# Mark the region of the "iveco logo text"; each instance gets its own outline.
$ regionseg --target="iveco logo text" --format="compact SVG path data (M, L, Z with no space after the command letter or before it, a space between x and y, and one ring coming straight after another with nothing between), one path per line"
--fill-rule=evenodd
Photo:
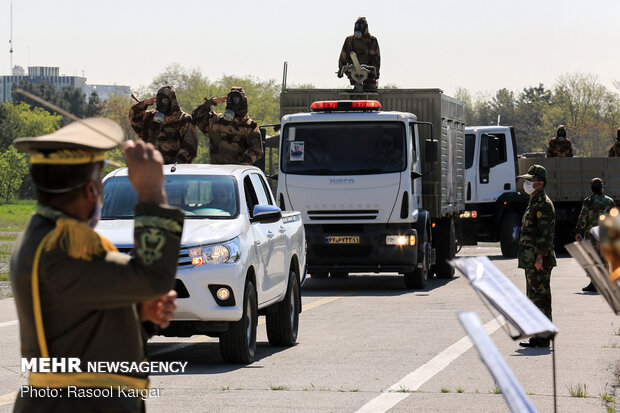
M355 180L351 178L330 178L330 181L329 181L331 185L340 184L354 184L355 182Z

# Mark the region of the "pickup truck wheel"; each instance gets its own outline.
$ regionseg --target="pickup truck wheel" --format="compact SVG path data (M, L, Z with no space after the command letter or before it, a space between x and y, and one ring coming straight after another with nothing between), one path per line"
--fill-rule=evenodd
M228 330L220 335L220 351L224 361L232 363L250 364L254 359L256 344L256 336L258 319L257 302L256 293L252 282L248 279L245 286L242 318L236 322L231 322Z
M520 228L521 220L519 214L513 211L508 213L501 222L500 233L500 244L503 257L510 258L515 258L518 254Z
M332 278L343 279L348 277L349 273L347 272L333 272L331 273L330 273Z
M438 278L449 279L453 277L455 273L455 269L447 261L454 259L456 252L456 234L454 220L451 218L446 218L441 220L438 224L437 235L432 239L436 240L436 256L435 273Z
M274 346L291 346L295 344L297 340L300 308L300 291L297 275L290 270L287 290L283 301L275 304L273 311L267 312L266 319L266 326L269 343Z
M329 274L328 272L314 272L310 274L312 278L321 279L323 279L328 278Z

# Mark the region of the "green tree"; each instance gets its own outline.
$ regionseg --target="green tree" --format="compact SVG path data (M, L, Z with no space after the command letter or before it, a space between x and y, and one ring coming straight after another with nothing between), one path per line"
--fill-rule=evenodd
M28 163L26 159L26 155L19 152L13 147L10 147L0 155L0 196L7 202L9 202L19 189L23 181L23 179L28 173Z
M517 99L516 106L516 118L514 123L517 140L517 147L519 153L535 151L543 151L546 147L547 143L546 138L546 133L543 129L543 114L548 110L551 103L552 92L544 87L543 83L539 83L539 85L526 88L525 87Z
M102 108L102 104L99 97L97 92L93 91L89 97L88 102L86 109L86 117L92 117L99 116L101 112Z
M38 108L31 109L29 105L23 102L18 104L8 102L4 104L0 104L0 151L4 151L11 146L14 139L21 137L31 137L45 135L53 132L60 127L60 116L51 114L45 110Z
M56 112L18 93L16 89L22 89L31 93L39 97L82 119L86 114L88 104L87 103L84 94L81 89L68 85L58 89L52 85L44 82L35 84L22 80L12 88L12 99L14 103L24 102L34 108L39 107L47 111L52 114L57 114ZM72 120L65 118L61 118L61 127L69 124Z

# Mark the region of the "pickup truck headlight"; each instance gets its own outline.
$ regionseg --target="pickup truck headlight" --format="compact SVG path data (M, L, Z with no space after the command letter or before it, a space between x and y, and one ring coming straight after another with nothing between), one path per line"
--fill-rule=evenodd
M196 266L206 264L222 264L233 263L239 260L240 256L240 243L237 237L233 240L223 243L213 244L191 248L189 248L189 256L192 260L192 264Z

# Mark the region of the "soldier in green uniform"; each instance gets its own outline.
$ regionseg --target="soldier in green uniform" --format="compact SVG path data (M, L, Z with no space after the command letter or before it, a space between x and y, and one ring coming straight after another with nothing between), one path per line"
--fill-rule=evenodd
M18 393L14 411L19 412L144 412L144 401L131 392L127 396L118 388L138 392L148 388L149 382L146 373L120 374L88 371L88 362L144 362L148 321L165 327L171 319L176 294L171 291L175 279L183 221L182 211L167 206L163 185L162 156L150 143L128 141L124 145L130 180L138 195L134 228L135 258L119 253L114 245L93 230L99 218L103 196L101 176L106 150L118 146L123 138L122 128L109 119L93 118L70 124L52 134L37 138L21 138L14 141L16 149L30 153L31 173L38 199L36 210L16 244L11 257L10 276L19 322L22 358L79 358L82 372L29 372L28 385L35 389L57 389L61 397L37 397L29 393ZM73 397L69 389L73 386L82 389L113 389L107 397Z
M186 164L192 163L196 156L198 143L196 130L190 115L182 111L176 97L176 92L174 86L164 86L158 91L156 96L144 100L133 105L129 111L129 116L132 127L141 139L151 144L162 153L165 165L177 163ZM156 103L156 109L147 110L148 106Z
M211 164L236 164L251 165L264 156L261 135L257 123L247 115L248 109L247 96L242 87L233 87L226 97L211 98L207 99L192 112L193 123L208 137L210 145ZM211 107L219 103L227 103L225 114L215 112Z
M567 137L566 129L564 125L559 125L559 126L556 132L556 136L552 138L549 142L546 157L573 157L573 150L571 141Z
M547 177L546 169L539 165L533 165L528 169L528 173L518 177L526 179L523 186L525 192L529 194L530 199L522 220L521 233L519 244L518 267L525 269L526 281L526 295L551 321L552 317L550 279L552 268L556 266L556 259L554 249L555 213L553 204L545 192ZM549 347L549 339L533 338L519 344L524 347Z
M577 242L586 239L590 241L598 249L597 243L594 237L590 232L591 228L597 225L600 216L608 213L615 205L614 200L604 194L604 188L602 178L592 178L591 185L592 194L583 201L583 205L580 213L575 231L575 238ZM582 288L582 291L591 292L597 291L594 285L591 281L586 287Z
M614 143L610 148L608 153L608 157L620 157L620 128L618 128L616 141Z

